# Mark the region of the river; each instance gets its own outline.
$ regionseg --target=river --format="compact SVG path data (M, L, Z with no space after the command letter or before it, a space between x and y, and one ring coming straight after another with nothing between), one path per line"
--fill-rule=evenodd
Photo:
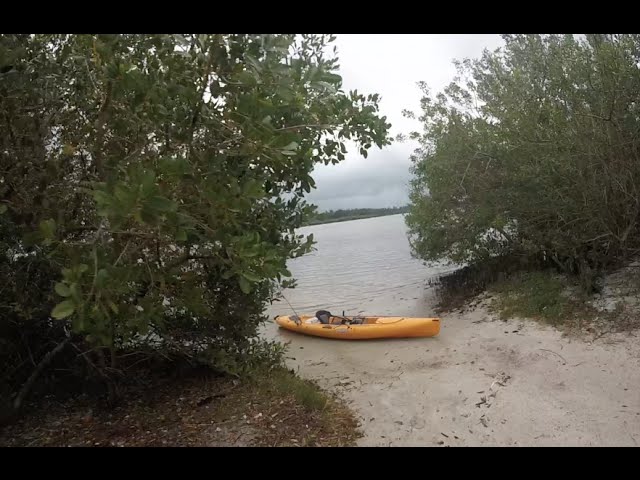
M299 314L312 314L321 309L325 309L334 313L382 315L433 316L432 290L428 288L427 281L434 276L452 270L448 266L427 267L420 260L412 258L403 214L303 227L298 231L302 235L313 234L316 241L315 252L290 261L288 266L297 282L297 287L283 291L285 299L275 303L269 310L271 316L279 314L292 314L292 308Z

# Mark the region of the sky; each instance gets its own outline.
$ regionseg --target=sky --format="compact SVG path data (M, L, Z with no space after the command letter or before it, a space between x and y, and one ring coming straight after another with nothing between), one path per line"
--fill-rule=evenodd
M391 136L395 137L399 133L408 133L419 128L417 121L404 118L401 113L404 108L418 113L421 94L416 82L425 81L434 93L445 87L455 76L454 59L474 58L480 56L485 48L494 49L502 45L501 36L491 34L338 34L335 44L338 48L339 63L345 91L356 89L363 94L377 93L381 95L380 115L384 115L391 124ZM337 165L318 166L312 174L317 188L308 195L308 200L318 206L320 211L348 208L380 208L406 205L408 201L408 184L410 177L410 156L416 144L395 142L381 150L373 146L365 160L355 149L348 154L346 160Z

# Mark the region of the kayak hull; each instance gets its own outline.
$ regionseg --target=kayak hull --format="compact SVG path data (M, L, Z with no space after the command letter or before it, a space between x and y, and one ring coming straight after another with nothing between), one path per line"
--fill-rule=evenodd
M392 317L364 317L366 323L360 324L341 324L339 319L333 319L336 323L328 324L304 323L313 316L299 316L301 322L296 322L289 316L276 316L275 321L281 328L298 333L317 337L348 340L360 340L394 338L434 337L438 335L440 330L440 318Z

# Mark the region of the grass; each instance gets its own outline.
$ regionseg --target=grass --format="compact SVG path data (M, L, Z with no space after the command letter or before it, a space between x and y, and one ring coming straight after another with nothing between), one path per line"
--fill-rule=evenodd
M538 269L535 264L519 263L517 258L513 259L505 257L478 265L465 267L434 280L438 312L447 313L456 310L461 313L489 300L489 309L504 321L513 318L528 318L549 324L566 334L598 338L604 334L638 328L640 315L640 302L634 301L638 295L640 274L636 268L625 267L608 273L602 280L602 287L607 286L608 293L595 296L585 294L580 288L577 278L560 275L553 269ZM614 302L615 308L602 309L602 303Z
M581 296L568 293L575 291L575 287L565 278L548 271L538 271L517 274L494 285L490 290L498 295L493 304L494 310L498 312L502 319L514 317L529 318L543 321L557 326L567 320L585 314L589 310Z
M273 395L291 395L295 401L309 411L322 411L326 409L330 401L328 397L315 383L301 378L297 376L290 371L285 369L277 369L270 372L259 381L259 385L265 389L266 393Z
M279 420L278 428L264 429L256 441L256 445L279 446L353 446L361 434L358 422L353 413L340 399L324 391L315 383L297 376L293 371L283 368L276 368L253 376L253 381L247 384L249 395L253 409L252 413L258 409L265 414L266 418L275 418Z

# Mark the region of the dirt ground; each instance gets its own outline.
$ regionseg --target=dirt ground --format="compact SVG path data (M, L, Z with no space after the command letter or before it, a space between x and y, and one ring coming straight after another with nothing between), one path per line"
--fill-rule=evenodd
M353 445L358 434L357 423L350 410L326 396L312 384L304 382L283 371L263 375L259 379L238 381L225 377L217 377L205 371L182 375L180 379L168 378L151 386L130 389L124 394L120 405L115 408L100 408L94 399L80 397L61 403L54 400L45 401L26 414L16 423L0 429L0 446L90 446L94 447L235 446L340 446Z
M532 321L499 320L481 303L464 312L443 315L441 334L435 338L382 341L351 342L311 338L279 330L276 335L291 342L289 363L304 377L315 379L322 386L340 393L360 417L364 435L357 444L364 446L636 446L640 440L640 339L637 331L604 335L597 338L578 338L564 335L555 329Z

